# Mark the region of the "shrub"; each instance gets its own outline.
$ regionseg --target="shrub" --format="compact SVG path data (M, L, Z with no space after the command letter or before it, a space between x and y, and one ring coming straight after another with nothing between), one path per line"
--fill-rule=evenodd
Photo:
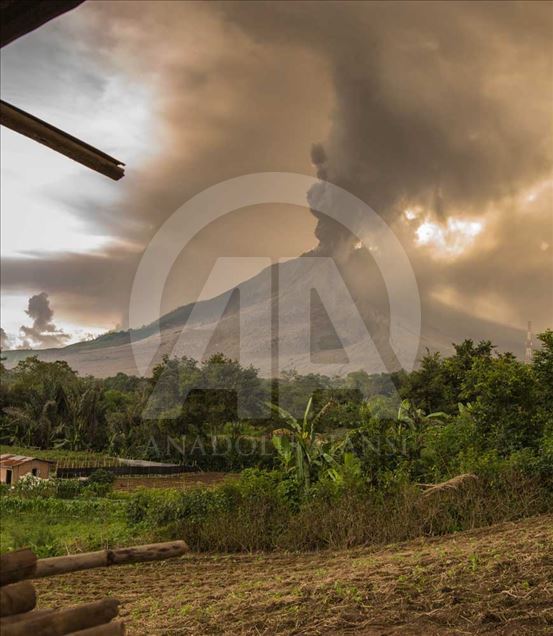
M43 479L30 473L27 473L18 479L13 486L13 493L19 496L33 498L38 497L45 498L54 496L56 491L56 485L54 480Z
M89 476L87 480L89 484L103 484L112 485L115 480L115 475L110 471L103 469L98 469Z
M17 496L9 496L0 499L0 515L24 512L41 512L48 513L55 517L70 517L74 518L81 517L91 517L95 518L115 512L122 512L125 508L125 502L109 499L75 499L71 500L51 498L24 498Z
M297 483L276 472L245 470L239 480L210 489L200 488L187 491L143 491L132 496L126 516L131 524L139 523L156 532L158 539L184 538L193 549L202 551L307 550L326 548L347 548L355 545L394 542L420 536L434 536L553 510L553 493L537 475L523 472L513 459L513 465L489 456L482 463L479 479L453 491L444 490L428 496L399 472L384 474L378 488L355 481L325 480L314 485L307 496L298 497Z
M112 490L115 479L115 475L110 471L103 469L98 469L91 474L88 478L85 486L82 492L83 495L91 497L106 497Z
M39 524L32 528L15 526L11 528L9 532L11 539L11 543L14 549L29 548L33 550L33 552L41 557L48 557L57 555L60 551L60 547L51 528L44 524Z
M132 524L143 524L150 528L156 528L161 535L183 536L192 547L202 550L221 550L230 551L273 548L274 538L280 531L292 508L287 499L289 493L282 486L283 482L280 473L262 471L258 469L246 469L239 480L225 483L215 488L198 488L182 491L142 491L132 496L127 511L127 519Z

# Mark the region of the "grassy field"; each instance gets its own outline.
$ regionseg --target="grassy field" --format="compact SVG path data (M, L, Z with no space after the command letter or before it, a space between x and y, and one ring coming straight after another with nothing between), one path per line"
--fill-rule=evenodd
M553 629L553 516L540 516L428 540L420 540L379 548L361 548L345 551L301 554L189 555L176 560L73 574L38 582L40 606L50 607L94 600L106 595L122 600L121 614L127 623L129 635L164 634L303 634L425 634L497 634L522 635L551 634Z
M129 528L125 520L125 502L105 499L87 500L60 500L50 499L17 501L17 507L10 507L10 501L6 499L2 503L0 531L0 552L30 546L39 557L46 557L116 546L139 543L141 538L136 531Z
M210 487L237 476L223 473L188 473L190 474L158 477L118 477L114 483L115 494L108 498L62 500L53 498L43 499L28 499L18 502L8 498L0 499L0 552L30 546L39 557L56 556L62 554L94 550L107 547L118 547L149 541L151 537L135 527L129 526L126 520L127 493L145 488L152 489L169 488L179 490L189 489L198 486Z

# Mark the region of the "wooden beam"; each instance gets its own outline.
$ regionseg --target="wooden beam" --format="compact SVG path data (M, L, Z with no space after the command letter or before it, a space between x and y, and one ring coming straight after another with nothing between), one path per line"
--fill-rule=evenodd
M0 47L4 46L24 35L38 28L47 22L60 15L80 5L85 0L0 0Z
M29 549L26 548L2 554L0 557L0 585L3 586L9 584L14 583L23 579L30 578L34 575L37 559L35 554Z
M13 615L2 617L0 619L0 633L4 634L3 633L3 628L7 625L18 623L22 621L26 621L53 613L56 610L49 608L43 608L41 609L35 609L31 611Z
M73 632L67 636L123 636L125 633L125 625L121 622L111 622L106 624L74 632Z
M37 562L33 578L40 578L72 572L108 566L167 559L183 555L188 551L188 546L183 540L176 541L100 551L40 559Z
M124 176L124 163L82 141L4 101L0 101L0 124L28 137L100 173L117 181Z
M34 573L34 578L41 578L56 575L108 566L108 554L107 550L100 550L100 551L45 558L37 561L37 566Z
M37 617L29 613L29 620L23 620L19 622L5 625L2 630L2 636L61 636L107 623L117 616L119 602L114 599L105 599L78 606L59 610Z
M180 556L184 554L188 551L188 546L184 541L179 540L169 542L159 543L108 550L108 561L109 565L121 565L131 563L146 562L150 561L163 560Z
M33 584L28 581L24 581L0 587L0 617L5 617L19 614L29 612L34 609L36 602L36 592Z

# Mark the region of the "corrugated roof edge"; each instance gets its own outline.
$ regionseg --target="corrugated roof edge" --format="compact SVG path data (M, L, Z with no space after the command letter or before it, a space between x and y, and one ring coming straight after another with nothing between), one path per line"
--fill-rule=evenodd
M18 466L29 462L30 461L40 461L46 463L52 464L56 464L56 462L51 460L36 457L32 457L10 454L2 454L0 457L0 465L5 466Z

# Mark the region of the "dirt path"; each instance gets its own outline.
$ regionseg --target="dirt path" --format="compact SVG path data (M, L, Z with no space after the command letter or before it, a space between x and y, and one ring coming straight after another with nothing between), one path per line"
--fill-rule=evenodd
M108 595L120 598L129 635L164 634L267 634L362 634L366 635L403 634L499 634L517 636L553 633L553 516L543 516L429 540L419 540L378 549L362 548L347 551L292 555L288 554L252 555L191 555L172 561L93 571L86 574L75 574L38 582L41 606L55 606L96 599Z

